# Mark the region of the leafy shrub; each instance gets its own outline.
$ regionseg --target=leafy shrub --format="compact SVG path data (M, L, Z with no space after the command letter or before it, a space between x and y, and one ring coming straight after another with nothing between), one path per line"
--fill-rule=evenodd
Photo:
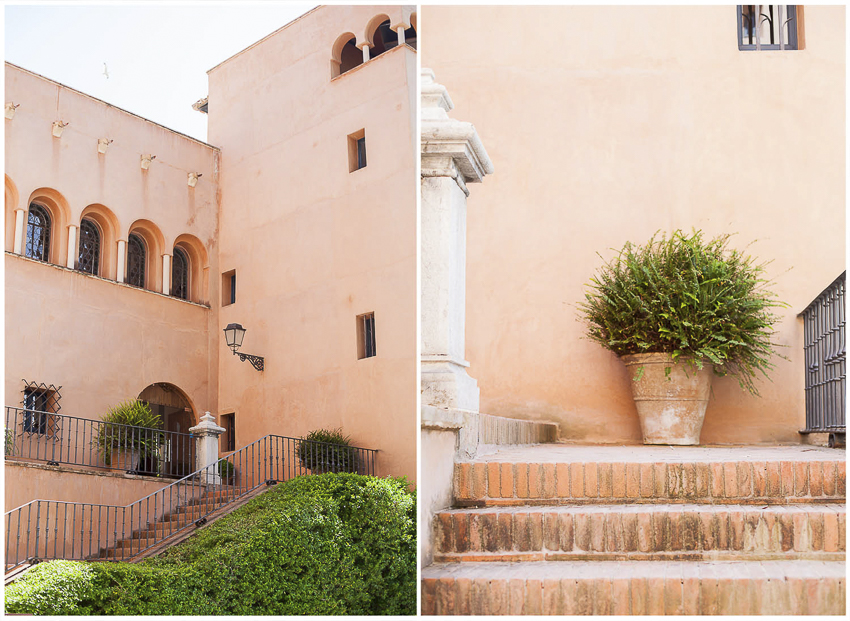
M14 454L15 442L15 434L13 430L9 428L4 427L4 456L10 456Z
M236 469L234 465L229 461L224 459L218 462L218 470L220 477L225 480L229 479L235 475Z
M643 247L629 243L591 279L585 302L579 305L590 338L619 355L642 353L670 353L675 361L680 358L701 369L705 363L714 365L715 374L736 376L741 387L753 394L758 394L753 381L758 371L767 377L776 344L772 342L772 326L779 318L769 309L784 306L767 288L770 283L764 279L765 264L757 264L752 257L728 247L730 235L723 235L706 242L700 230L687 235L677 229L670 238L654 235Z
M111 464L112 453L117 450L137 451L143 456L154 454L165 439L164 434L148 431L136 432L124 426L142 427L146 430L161 430L163 425L160 416L152 412L146 403L134 400L127 400L110 409L101 419L105 424L99 426L98 435L96 440L103 459L107 465Z
M349 472L354 473L358 471L357 449L350 446L350 437L343 434L341 428L330 430L321 429L312 431L300 440L298 446L298 456L304 467L314 473L337 472Z
M96 573L92 565L86 563L60 560L37 565L28 571L25 576L6 587L5 594L5 613L49 614L54 615L75 614L91 614L91 608L82 603L93 598Z
M329 615L416 614L416 498L402 479L381 479L353 474L324 474L297 478L281 483L157 557L138 563L95 563L87 566L93 574L92 588L78 597L78 609L62 608L62 614L181 615ZM38 611L46 614L60 614L48 605ZM37 585L30 599L44 599ZM24 604L14 611L34 612ZM18 582L20 589L29 579L29 573ZM81 590L75 585L69 585L69 593Z

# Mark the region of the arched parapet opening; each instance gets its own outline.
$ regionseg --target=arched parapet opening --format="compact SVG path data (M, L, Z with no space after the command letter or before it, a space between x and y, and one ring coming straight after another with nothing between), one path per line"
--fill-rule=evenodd
M139 219L132 223L128 231L128 241L130 235L134 235L141 239L144 249L143 273L141 282L136 285L149 290L160 291L162 286L162 257L166 248L164 236L158 226L146 219ZM131 261L127 260L125 264L129 270ZM129 243L127 252L129 253Z
M82 211L79 224L82 228L83 220L88 220L95 223L100 232L99 267L97 275L106 278L117 279L117 249L116 245L121 227L119 220L112 210L101 204L91 204ZM76 239L81 240L82 235L78 235ZM78 256L81 251L77 250Z
M362 53L356 44L356 38L354 34L350 32L346 32L338 37L335 42L332 49L331 66L331 77L332 79L362 64L363 60Z
M157 382L146 387L138 396L138 400L147 404L153 413L160 415L163 430L175 433L167 435L167 448L161 453L163 463L157 464L159 471L169 476L182 477L195 471L195 441L182 434L188 434L190 428L196 425L199 420L196 408L187 394L176 385L166 382Z
M9 252L14 252L15 221L15 212L19 207L19 194L16 184L12 181L8 175L5 175L5 224L6 228L5 243L5 250Z
M28 209L34 205L47 211L50 221L46 257L38 257L28 242L28 237L32 240L30 221L30 217L25 217L24 227L23 254L32 258L39 258L46 262L58 265L65 265L67 258L68 236L68 227L71 223L71 211L67 199L59 192L51 188L42 187L36 190L31 194L27 202Z
M405 43L414 49L418 49L417 44L417 15L415 11L410 13L409 21L410 27L405 29Z
M369 44L369 48L370 59L374 58L386 51L398 45L398 39L397 34L391 29L391 21L388 15L384 14L380 14L375 16L368 22L364 32L364 44Z
M174 248L183 252L188 261L188 271L187 295L184 299L196 302L209 302L209 287L208 278L209 266L207 250L201 241L192 234L182 234L175 239ZM172 288L175 284L174 278L172 279ZM178 265L173 260L173 265Z

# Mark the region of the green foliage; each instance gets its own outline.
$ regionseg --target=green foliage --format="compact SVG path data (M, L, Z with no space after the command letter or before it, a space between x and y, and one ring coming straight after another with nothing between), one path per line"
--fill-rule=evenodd
M337 472L358 472L357 450L350 446L350 437L343 434L341 428L330 430L321 429L312 431L299 440L298 449L298 456L303 465L314 473Z
M163 424L159 415L152 412L146 403L134 400L127 400L110 409L101 419L105 424L100 426L96 440L97 444L106 464L110 465L113 452L118 450L137 451L143 456L154 454L165 439L164 433L144 432L136 433L124 426L131 426L154 430L161 430Z
M230 462L225 459L223 459L218 462L218 472L222 479L226 480L230 478L236 474L236 469L234 465Z
M579 305L590 338L619 355L642 353L668 353L701 369L704 364L712 364L716 374L736 376L741 387L753 394L759 394L753 381L758 371L766 377L772 367L771 356L775 354L772 327L779 319L770 309L785 306L768 288L771 283L763 278L766 264L757 264L752 257L728 247L729 234L705 242L701 231L693 231L689 236L677 229L670 238L654 235L643 247L629 243L591 279L585 302Z
M15 434L13 430L8 428L4 427L4 455L9 456L13 455L15 446Z
M137 563L94 563L86 566L93 573L92 588L83 592L74 584L67 591L79 593L77 609L62 608L62 614L178 615L411 615L416 613L416 499L403 480L346 474L325 474L301 477L279 484L158 557ZM38 587L32 587L29 600L43 600ZM60 614L49 606L38 610L46 614ZM25 603L14 610L33 612ZM22 589L30 574L18 581Z
M37 565L28 571L25 576L5 588L5 613L16 613L61 615L72 614L92 614L92 608L83 603L92 599L95 591L95 581L96 573L92 565L83 562L63 561L56 561Z

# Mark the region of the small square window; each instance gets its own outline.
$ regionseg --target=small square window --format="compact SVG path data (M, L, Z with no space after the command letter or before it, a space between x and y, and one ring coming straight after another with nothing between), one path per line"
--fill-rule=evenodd
M737 5L738 44L739 50L795 50L799 49L798 37L800 29L799 19L800 13L797 5Z
M52 385L48 386L36 383L26 383L23 393L23 399L22 403L24 410L22 423L24 432L54 437L58 433L59 421L58 416L51 416L59 411L60 407L59 402L61 396L58 388Z
M369 313L357 316L357 335L358 359L362 359L376 356L375 318L373 313Z
M352 172L366 167L367 163L366 158L365 129L362 129L348 136L349 167L349 171Z
M236 270L232 270L222 274L222 306L228 306L236 302Z

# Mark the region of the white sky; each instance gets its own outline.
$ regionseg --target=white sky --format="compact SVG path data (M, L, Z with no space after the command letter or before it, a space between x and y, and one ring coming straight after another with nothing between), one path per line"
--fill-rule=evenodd
M4 6L4 59L12 63L200 140L206 140L206 115L192 110L191 105L208 94L206 71L313 8L315 4L292 2L163 3L148 2L144 5L118 4L93 6L80 4ZM104 76L104 62L110 76Z

